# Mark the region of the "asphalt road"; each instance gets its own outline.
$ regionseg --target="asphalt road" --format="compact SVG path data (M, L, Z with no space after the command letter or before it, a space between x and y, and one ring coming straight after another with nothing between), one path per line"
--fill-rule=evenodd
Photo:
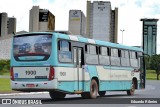
M14 107L42 107L47 105L47 107L55 106L58 107L73 107L81 107L83 106L88 107L92 106L91 107L128 107L160 107L160 81L147 81L146 89L144 90L138 90L136 91L134 96L127 96L126 92L113 92L107 91L105 97L99 97L96 99L82 99L80 95L67 95L65 99L63 100L52 100L47 92L46 93L38 94L30 94L20 95L4 96L0 96L0 98L6 99L9 98L17 98L24 99L31 98L35 98L42 101L43 104L41 105L13 105L11 106ZM0 105L0 107L10 107L11 105ZM135 101L142 102L138 104L133 102ZM159 102L159 104L153 104L157 102ZM147 104L143 102L148 101Z

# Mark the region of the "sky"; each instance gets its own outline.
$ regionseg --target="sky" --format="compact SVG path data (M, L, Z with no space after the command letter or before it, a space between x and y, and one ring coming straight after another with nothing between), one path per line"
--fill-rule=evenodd
M125 30L123 33L123 43L124 45L135 46L141 46L142 42L142 22L139 20L142 18L155 18L159 19L160 17L160 0L95 0L96 1L110 1L112 9L113 9L118 6L118 42L122 44L122 32L119 30ZM29 30L29 11L32 7L33 6L38 6L42 9L47 9L52 12L55 16L56 17L55 26L55 30L68 30L69 10L73 9L82 10L86 17L86 1L88 0L0 0L0 13L4 12L8 13L8 17L12 17L14 16L17 20L17 25L16 32L24 30L27 31ZM160 54L160 22L159 20L157 30L158 28L157 35L157 54ZM94 0L89 0L93 2Z

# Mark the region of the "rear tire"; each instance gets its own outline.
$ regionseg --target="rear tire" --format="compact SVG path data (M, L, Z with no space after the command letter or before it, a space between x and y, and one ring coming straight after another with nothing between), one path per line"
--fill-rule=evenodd
M127 90L127 95L131 95L129 96L134 95L135 91L135 83L132 79L132 86L130 90Z
M49 94L52 99L64 99L66 95L66 93L64 93L56 91L50 91Z
M85 92L81 94L82 98L89 99L89 98L93 99L97 98L98 90L98 85L95 79L92 79L91 83L90 84L90 92Z
M95 79L92 79L90 86L90 98L93 99L97 98L98 90L98 85Z

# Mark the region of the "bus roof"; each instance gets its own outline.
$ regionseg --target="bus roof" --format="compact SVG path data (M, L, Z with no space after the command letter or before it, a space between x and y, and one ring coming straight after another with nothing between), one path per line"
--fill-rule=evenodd
M124 49L136 51L140 51L143 52L142 48L135 47L131 46L128 46L120 44L113 43L105 41L92 39L87 38L83 37L80 35L73 35L63 34L55 32L33 32L31 33L32 32L29 33L19 34L15 36L27 35L34 34L47 34L45 33L50 34L58 35L57 36L58 38L65 39L69 40L82 42L87 43L93 44L97 45L95 44L99 45L111 47Z
M58 38L66 39L76 41L88 43L93 44L97 45L95 44L99 45L111 47L124 49L136 51L140 51L143 52L142 48L135 47L131 46L128 46L120 44L113 43L105 41L92 39L87 38L83 37L80 35L71 35L62 34L58 35Z

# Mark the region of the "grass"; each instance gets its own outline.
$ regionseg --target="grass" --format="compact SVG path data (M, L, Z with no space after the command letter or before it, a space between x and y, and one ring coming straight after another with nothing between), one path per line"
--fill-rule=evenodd
M12 92L10 85L10 78L0 78L0 93ZM0 71L0 75L5 76L10 76L10 72L6 72Z
M0 70L0 75L6 76L10 76L10 72L1 72Z
M146 73L146 79L149 80L157 80L157 75L155 70L147 70Z
M12 92L10 85L10 78L0 78L0 93L11 92Z

